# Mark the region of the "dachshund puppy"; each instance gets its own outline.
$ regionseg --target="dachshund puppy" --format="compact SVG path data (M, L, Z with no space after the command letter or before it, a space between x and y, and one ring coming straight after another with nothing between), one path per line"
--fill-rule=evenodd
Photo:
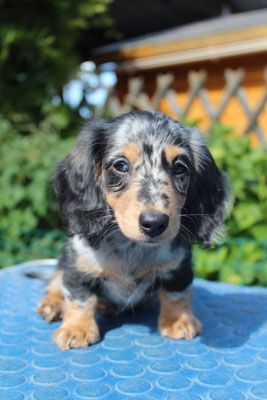
M132 112L108 121L91 122L82 130L75 147L65 159L59 163L54 176L54 187L61 215L69 237L59 261L57 270L39 307L39 313L49 322L60 318L64 321L55 334L54 341L63 350L87 346L99 340L99 331L95 316L98 310L119 312L145 302L154 290L158 292L160 305L158 324L160 334L173 339L191 339L200 332L200 322L194 317L191 307L190 287L193 277L191 261L191 248L194 241L206 245L219 233L227 206L228 190L227 180L216 166L200 135L195 129L189 128L159 112Z

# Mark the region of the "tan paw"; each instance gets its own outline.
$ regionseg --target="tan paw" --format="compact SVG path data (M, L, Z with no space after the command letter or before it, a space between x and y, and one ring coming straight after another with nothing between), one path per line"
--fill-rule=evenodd
M172 339L186 339L191 340L200 333L201 329L201 325L199 321L192 315L181 316L177 321L159 321L159 330L161 335L168 337Z
M65 325L63 324L55 333L54 337L54 341L62 351L67 350L73 348L86 348L89 344L93 344L99 340L99 331L97 325L91 327L87 329L83 327L75 325L69 325L71 324Z
M47 297L45 297L40 303L37 310L38 314L42 316L45 320L49 322L56 321L60 319L61 319L62 309L63 302L62 299L58 299Z

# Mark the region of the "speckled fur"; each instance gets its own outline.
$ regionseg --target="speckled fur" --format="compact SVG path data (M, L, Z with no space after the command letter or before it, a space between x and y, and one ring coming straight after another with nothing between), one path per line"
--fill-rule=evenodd
M191 245L196 242L206 245L220 231L227 204L228 186L226 179L216 166L199 133L160 113L152 112L133 112L108 121L92 122L84 128L74 149L57 167L54 178L54 186L62 218L68 233L69 239L59 260L58 269L62 272L61 291L73 309L86 309L93 301L110 304L118 311L146 302L156 289L160 289L162 304L160 318L163 334L171 332L170 337L190 338L199 332L200 325L191 313L188 290L193 278L191 259ZM168 214L169 222L164 232L154 239L148 238L139 225L139 215L144 212L158 212ZM73 337L70 344L62 339L66 337L61 326L59 347L66 349L85 342ZM113 164L119 157L126 161L129 168L128 173L118 173ZM95 314L97 307L90 311L91 323L95 324ZM182 172L175 173L175 163L182 164ZM179 334L172 330L179 325ZM166 314L168 309L172 309L171 316ZM81 337L86 337L86 332L80 332ZM187 317L182 316L187 309ZM89 325L81 323L82 327ZM165 306L170 303L173 307ZM168 327L168 320L172 325Z

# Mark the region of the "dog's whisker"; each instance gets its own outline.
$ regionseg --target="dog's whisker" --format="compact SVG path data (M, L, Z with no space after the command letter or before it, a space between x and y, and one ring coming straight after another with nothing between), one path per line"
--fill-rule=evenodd
M111 223L105 227L105 228L103 232L101 232L101 235L98 242L98 246L101 247L104 241L109 237L115 233L116 232L121 230L119 228L115 226L113 228L113 224Z
M103 239L105 240L106 239L115 233L120 231L121 230L117 227L118 228L115 228L108 233L108 235L106 235Z
M92 210L88 209L82 209L79 211L86 212L87 212L89 216L91 215L93 216L98 214L106 216L111 216L112 214L112 212L106 211L100 211L92 212Z
M181 223L180 229L183 229L184 233L188 235L187 237L187 241L188 239L190 242L192 237L195 241L196 239L196 235L194 234L190 231L182 224Z
M180 228L179 234L182 233L184 233L186 235L187 239L191 236L192 236L190 231L183 225L181 223Z
M211 216L214 214L209 213L211 214L205 213L207 214L201 213L197 214L179 214L179 216L189 217L190 216Z

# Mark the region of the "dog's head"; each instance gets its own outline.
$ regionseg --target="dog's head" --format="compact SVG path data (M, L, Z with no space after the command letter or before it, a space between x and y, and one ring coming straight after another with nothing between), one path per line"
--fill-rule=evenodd
M131 240L145 244L156 245L176 239L208 244L221 225L225 213L228 191L227 181L215 164L211 155L205 146L202 137L195 129L189 128L163 114L154 112L133 112L108 121L91 122L82 132L73 151L58 165L55 175L54 184L59 203L61 213L70 234L80 234L86 236L104 234L114 221L124 236Z

